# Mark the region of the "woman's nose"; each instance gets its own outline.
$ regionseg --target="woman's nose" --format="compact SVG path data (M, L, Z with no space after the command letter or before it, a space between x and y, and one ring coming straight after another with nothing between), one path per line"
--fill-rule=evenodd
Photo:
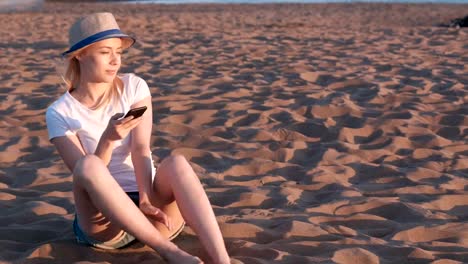
M120 62L120 54L118 53L114 53L116 52L112 53L111 58L111 63L116 64Z

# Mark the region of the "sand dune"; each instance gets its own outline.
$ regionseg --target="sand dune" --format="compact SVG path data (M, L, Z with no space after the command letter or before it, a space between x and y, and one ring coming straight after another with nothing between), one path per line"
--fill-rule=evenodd
M59 55L67 46L66 29L80 13L106 10L114 13L124 31L136 36L139 42L125 54L123 72L134 72L147 80L153 95L154 127L151 141L156 162L171 154L184 154L198 173L213 205L232 260L248 263L468 263L468 147L467 143L468 31L436 26L468 13L468 5L342 4L305 5L194 5L168 6L46 3L39 11L0 14L0 160L0 263L163 263L157 254L139 242L124 250L108 252L75 244L71 226L74 210L70 174L47 139L44 115L46 107L63 92L56 68L60 65ZM182 248L203 258L200 242L188 226L175 242Z

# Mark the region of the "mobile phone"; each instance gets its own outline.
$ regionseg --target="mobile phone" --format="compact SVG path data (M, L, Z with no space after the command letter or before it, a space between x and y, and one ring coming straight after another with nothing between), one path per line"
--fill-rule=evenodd
M127 112L127 114L122 118L130 117L128 116L133 116L134 119L139 117L143 115L143 113L147 110L147 106L141 106L143 107L139 107L131 109Z

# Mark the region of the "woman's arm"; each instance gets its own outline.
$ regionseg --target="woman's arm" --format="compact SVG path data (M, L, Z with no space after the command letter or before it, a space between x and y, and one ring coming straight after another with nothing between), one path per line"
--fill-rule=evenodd
M73 172L76 162L85 155L82 145L77 136L73 135L64 136L53 138L51 141L56 148L59 154L62 158L65 164L71 172ZM94 154L102 159L106 165L109 163L112 152L113 142L109 140L102 136Z
M103 160L106 165L108 165L111 159L114 143L115 141L110 139L108 131L109 131L109 128L113 121L117 119L119 117L123 115L121 114L115 114L111 119L108 126L101 136L100 140L99 141L94 154Z
M51 140L65 164L72 173L76 163L79 159L85 155L85 153L77 136L73 135L65 136L56 137Z
M140 204L145 202L148 203L150 202L149 198L152 191L152 161L150 149L150 142L152 127L152 112L151 97L148 96L132 106L132 108L144 106L147 106L147 110L142 117L142 122L132 130L131 143L131 151L132 163L133 163L140 196Z
M103 161L107 166L110 161L114 142L125 137L133 128L139 124L141 120L140 118L133 119L130 117L120 120L116 119L123 114L116 114L111 119L106 129L102 134L94 154L103 160ZM64 162L71 172L73 172L76 162L86 154L77 136L73 135L64 136L56 137L51 140Z

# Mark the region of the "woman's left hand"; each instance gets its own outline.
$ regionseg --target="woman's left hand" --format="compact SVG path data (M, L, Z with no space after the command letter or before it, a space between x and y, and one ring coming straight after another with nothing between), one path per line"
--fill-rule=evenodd
M170 230L172 230L172 224L169 217L160 209L154 206L150 203L148 202L144 202L146 203L140 203L139 207L142 212L153 219L162 223Z

